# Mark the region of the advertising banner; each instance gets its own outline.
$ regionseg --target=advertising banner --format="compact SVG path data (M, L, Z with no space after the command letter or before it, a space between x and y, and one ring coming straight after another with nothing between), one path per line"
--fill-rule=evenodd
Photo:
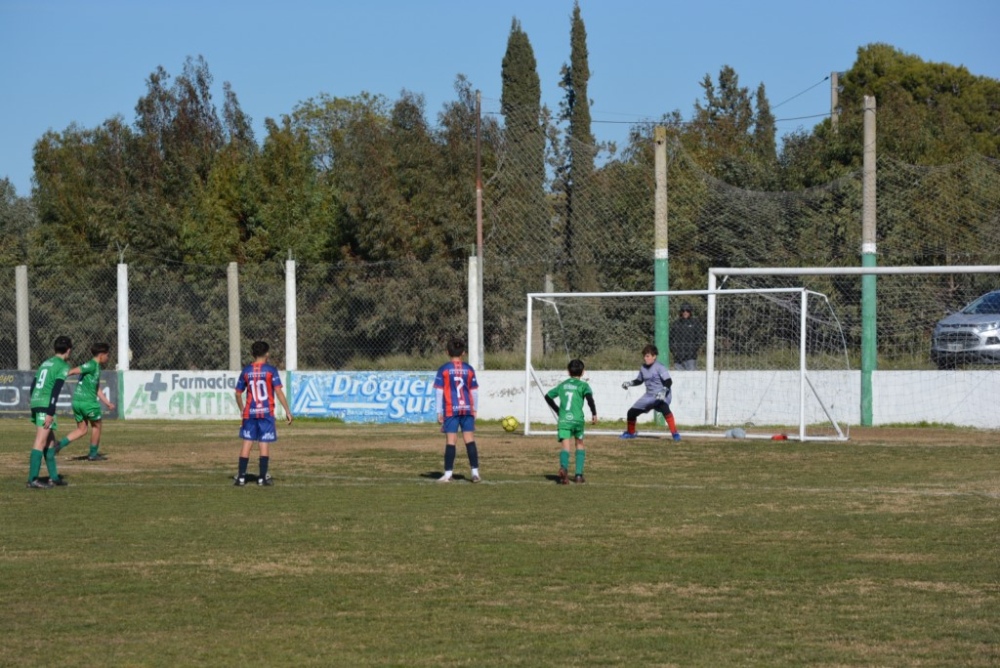
M336 417L348 422L405 423L436 422L434 387L434 372L409 372L388 371L384 372L295 372L291 374L291 390L287 394L293 415L307 417Z
M119 407L125 419L229 419L239 420L240 416L235 398L235 390L240 371L125 371L123 375L123 405ZM283 410L278 407L278 413L283 417Z
M30 416L30 393L35 371L0 370L0 418L26 418ZM101 375L101 391L108 400L117 406L114 411L103 410L102 417L106 419L118 419L120 410L119 397L118 375L116 371L103 371ZM64 385L57 403L57 416L69 416L72 423L72 395L77 383L77 376L70 376Z

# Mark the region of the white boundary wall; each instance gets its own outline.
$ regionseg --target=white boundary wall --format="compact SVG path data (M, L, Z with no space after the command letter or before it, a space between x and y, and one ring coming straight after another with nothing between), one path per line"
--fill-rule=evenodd
M874 425L934 423L1000 430L1000 414L996 399L1000 394L1000 373L993 371L954 371L947 373L928 371L877 371L873 373ZM230 372L123 371L120 409L126 419L205 419L238 420L232 388L237 374ZM508 414L523 419L524 401L524 374L522 370L496 371L478 371L480 386L480 418L494 421ZM635 377L635 369L587 373L586 377L594 388L599 419L624 421L626 411L639 395L639 387L627 392L620 388L621 381ZM674 400L671 407L681 428L704 425L705 386L704 371L671 371L674 382ZM810 372L810 379L822 387L825 374L843 388L843 377L834 379L834 375L850 375L847 387L854 388L833 398L849 426L860 424L860 371ZM732 388L733 400L751 400L767 381L749 372L734 372L723 385ZM539 371L539 381L548 388L554 386L566 377L565 371ZM549 414L541 394L537 391L529 399L538 404L535 416ZM900 402L895 397L915 394L927 398L918 405ZM178 383L177 378L204 378L196 387L189 381ZM776 416L759 415L757 421L763 424ZM153 397L151 390L159 387L160 391ZM651 413L642 417L651 421Z

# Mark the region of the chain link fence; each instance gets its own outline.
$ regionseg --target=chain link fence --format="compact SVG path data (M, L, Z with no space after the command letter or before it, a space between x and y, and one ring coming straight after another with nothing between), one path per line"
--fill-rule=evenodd
M492 147L499 159L484 188L484 336L488 367L523 366L526 292L650 290L654 284L654 175L651 155L635 154L607 162L566 193L510 176L525 172L500 143ZM738 189L705 173L679 145L670 145L668 166L669 288L705 289L708 267L859 266L861 243L861 169L817 187L795 192L767 192ZM298 368L304 369L395 368L433 367L449 337L467 332L467 264L464 260L405 261L297 266ZM881 155L878 160L878 265L1000 264L1000 162L981 157L942 167L917 167ZM132 369L223 369L229 366L229 313L226 266L157 266L129 264L129 338ZM32 268L29 278L31 364L35 368L50 352L53 337L70 335L81 352L97 341L117 343L117 275L115 267ZM878 278L879 361L891 368L928 368L930 331L936 319L1000 283L990 274ZM275 361L285 363L285 264L277 261L239 267L240 333L245 351L256 338L270 340ZM807 281L787 279L767 281L767 287L802 285L829 295L856 352L860 333L860 278L813 277ZM17 368L14 267L1 267L7 289L0 294L0 366Z

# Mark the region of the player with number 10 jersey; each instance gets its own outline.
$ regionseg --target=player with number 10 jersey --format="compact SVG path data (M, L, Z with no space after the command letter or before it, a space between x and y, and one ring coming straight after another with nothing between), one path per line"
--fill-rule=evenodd
M246 397L242 412L243 423L240 434L244 439L256 441L276 441L275 416L275 389L282 386L280 374L277 368L265 361L257 359L243 369L237 381L236 391L240 393L246 392Z

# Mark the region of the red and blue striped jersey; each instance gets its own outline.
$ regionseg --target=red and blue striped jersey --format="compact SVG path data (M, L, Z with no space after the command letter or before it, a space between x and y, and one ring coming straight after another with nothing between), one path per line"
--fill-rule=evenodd
M255 362L242 370L236 384L236 390L247 394L242 416L244 418L262 418L275 416L275 409L274 388L282 386L280 374L276 367L265 362Z
M475 415L478 384L473 367L465 362L457 361L449 361L438 369L434 383L434 388L441 391L441 403L438 407L438 412L446 417L466 415Z

